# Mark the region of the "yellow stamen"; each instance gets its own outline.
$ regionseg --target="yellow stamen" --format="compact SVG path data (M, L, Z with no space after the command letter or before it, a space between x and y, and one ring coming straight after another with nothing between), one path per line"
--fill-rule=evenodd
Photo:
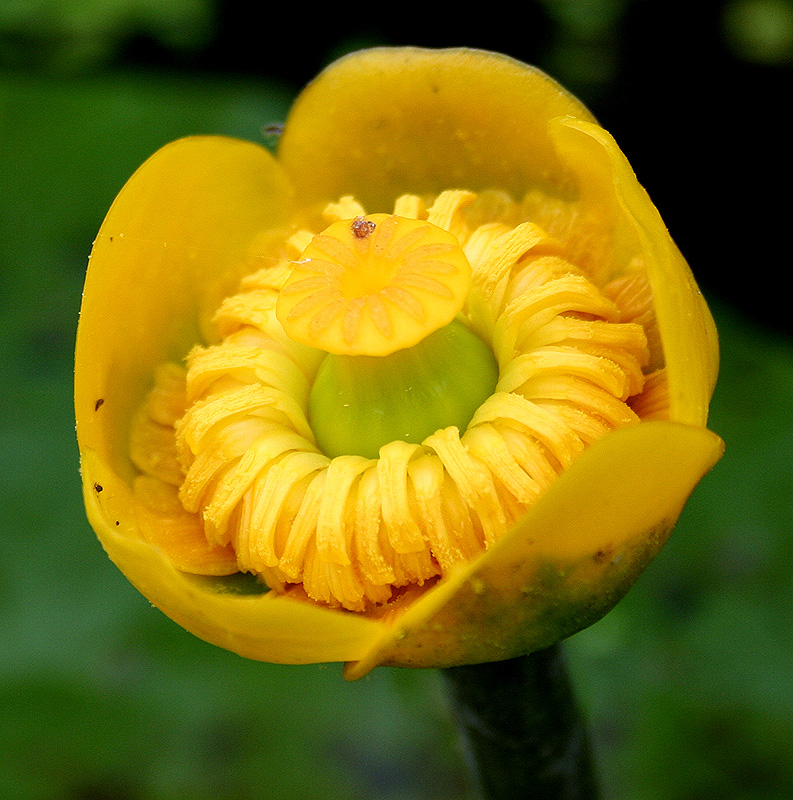
M463 306L470 283L470 266L455 236L430 222L393 215L373 214L335 222L311 240L296 262L278 298L277 315L288 335L296 341L336 354L383 356L414 345L436 330L451 322Z
M662 352L656 336L651 293L640 264L626 265L621 272L599 252L596 271L568 259L581 248L565 241L578 224L575 210L556 199L543 206L536 192L522 205L499 193L452 190L431 198L408 194L395 200L394 215L370 214L350 195L305 218L330 224L322 233L300 227L282 241L282 260L244 278L240 293L224 301L214 318L220 343L191 350L186 366L162 365L150 396L134 418L130 453L141 475L134 486L145 534L183 570L220 576L236 569L257 575L274 590L363 613L450 573L495 543L584 448L613 429L666 414L668 402ZM462 428L447 424L420 441L396 440L382 446L376 459L344 452L332 459L320 452L309 419L309 399L326 352L347 355L384 355L410 347L453 320L473 330L492 351L500 367L496 389Z

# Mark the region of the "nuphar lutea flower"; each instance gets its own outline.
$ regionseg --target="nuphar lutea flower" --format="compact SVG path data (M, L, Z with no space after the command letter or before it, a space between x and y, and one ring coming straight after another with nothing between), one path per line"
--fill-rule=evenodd
M191 137L166 146L142 166L115 200L95 243L87 276L76 353L76 410L88 518L112 559L152 603L195 634L247 657L278 662L346 661L352 678L379 664L445 666L506 658L544 647L598 619L620 598L664 542L693 486L721 455L721 441L704 427L717 368L716 330L689 270L616 144L582 105L539 71L499 55L478 51L399 48L362 51L335 62L297 98L274 156L256 144L218 137Z

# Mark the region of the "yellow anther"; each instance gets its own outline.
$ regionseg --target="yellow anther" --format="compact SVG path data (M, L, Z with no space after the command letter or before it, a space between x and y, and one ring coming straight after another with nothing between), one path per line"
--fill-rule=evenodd
M428 221L383 214L373 214L335 222L313 238L296 262L278 298L276 313L288 336L295 341L335 354L384 356L416 344L435 331L451 322L463 306L471 281L471 268L455 236Z

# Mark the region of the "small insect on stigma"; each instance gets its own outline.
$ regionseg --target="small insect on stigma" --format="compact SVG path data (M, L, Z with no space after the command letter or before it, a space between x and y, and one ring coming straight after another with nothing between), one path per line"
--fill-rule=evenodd
M358 216L353 219L350 226L354 236L359 239L365 239L373 233L377 225L372 220L366 220L363 216Z

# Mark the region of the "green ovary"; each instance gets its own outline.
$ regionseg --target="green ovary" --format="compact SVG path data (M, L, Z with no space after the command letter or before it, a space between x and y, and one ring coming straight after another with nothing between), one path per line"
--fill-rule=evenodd
M464 431L476 410L494 391L498 378L498 367L490 348L461 322L455 321L431 334L418 344L383 357L367 356L328 355L320 366L309 397L309 420L319 448L330 458L342 455L357 455L376 459L382 446L396 440L419 443L439 429L454 426Z

